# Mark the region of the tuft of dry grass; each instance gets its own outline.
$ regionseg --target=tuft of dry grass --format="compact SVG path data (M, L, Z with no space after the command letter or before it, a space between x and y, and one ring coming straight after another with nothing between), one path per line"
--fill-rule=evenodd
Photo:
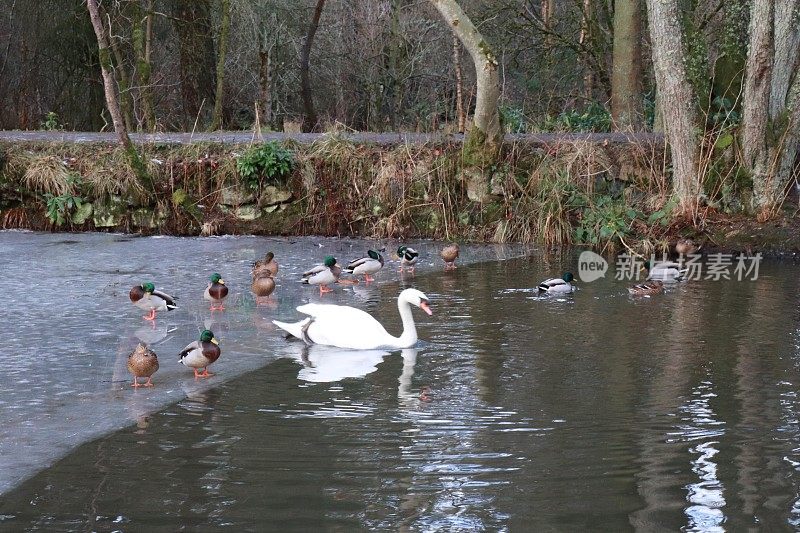
M31 190L51 194L58 196L74 192L73 184L70 180L70 172L63 160L55 156L49 155L33 155L28 159L22 181Z

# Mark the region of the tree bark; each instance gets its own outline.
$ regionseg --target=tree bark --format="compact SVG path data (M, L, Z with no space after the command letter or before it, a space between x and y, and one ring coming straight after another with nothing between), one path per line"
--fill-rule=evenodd
M223 124L224 82L224 70L230 30L230 0L222 0L221 9L222 7L221 25L218 44L216 74L216 80L215 103L211 125L209 129L213 131L221 128Z
M153 7L153 0L146 0L145 11L143 17L141 9L137 9L133 18L133 44L136 61L136 71L137 81L146 131L153 132L156 128L153 98L150 82L152 67L150 60L151 54ZM141 24L144 17L144 26Z
M501 149L503 134L499 116L499 102L500 92L498 62L493 51L455 0L430 0L472 57L476 72L477 87L476 104L473 127L467 135L464 149L465 161L470 166L488 167L496 161Z
M120 101L120 108L123 120L127 130L129 131L133 130L133 123L132 119L133 107L133 100L131 92L131 87L130 78L125 68L124 59L116 39L113 38L113 32L109 22L109 42L116 64L116 68L112 70L118 74L117 85L119 89Z
M641 81L643 77L641 52L642 32L642 0L616 0L614 4L613 35L612 98L611 109L614 126L617 131L640 131L643 126L642 91Z
M785 188L792 175L800 142L800 107L797 97L800 86L798 71L800 64L800 30L796 23L800 2L796 0L761 0L753 2L750 15L749 42L745 76L742 121L742 139L744 163L753 176L753 207L759 211L759 218L763 220L773 216L784 199Z
M269 126L272 121L272 71L271 64L272 44L268 45L265 41L267 40L266 36L262 36L259 54L259 119L261 125Z
M314 37L318 28L320 18L325 4L325 0L318 0L309 26L304 44L302 49L300 65L301 73L301 93L304 107L303 132L312 132L317 126L318 119L314 107L311 87L309 70L310 66L310 54Z
M749 49L747 58L743 105L743 119L742 130L744 163L752 172L756 207L766 207L770 202L770 166L767 142L767 134L773 64L773 34L774 4L773 0L758 0L753 3L751 12Z
M586 44L591 38L590 34L591 28L591 23L590 18L592 7L592 0L583 0L583 12L581 25L581 29L579 37L579 43L583 48L587 50L591 48L591 43ZM587 52L584 58L584 97L589 101L594 101L594 74L591 59L591 55Z
M208 74L215 70L216 63L214 51L213 34L211 25L209 0L173 0L174 17L173 22L178 38L180 66L181 91L184 111L183 122L185 127L195 123L206 101L212 101L214 94L213 77Z
M99 50L99 58L104 86L104 91L108 110L111 115L113 124L120 143L129 151L133 147L123 120L119 103L117 97L114 77L111 70L112 66L111 53L109 44L101 17L97 0L87 0L87 5L94 30L97 38Z
M457 36L453 33L453 58L456 81L456 109L458 132L463 133L465 129L466 118L463 103L463 76L461 64L461 44Z
M117 97L114 77L111 71L112 63L109 42L104 30L104 26L100 14L100 10L97 0L87 0L87 6L94 31L98 41L99 57L106 101L109 112L120 143L124 148L130 164L142 185L151 189L153 188L153 182L146 169L136 149L131 141L121 115L121 111Z
M665 118L664 123L671 150L673 173L673 186L678 205L677 214L695 214L698 205L700 190L700 182L698 172L698 162L699 132L696 109L696 98L685 69L684 63L683 32L680 22L677 0L647 0L648 20L656 83Z
M545 52L548 54L552 45L552 30L555 7L554 4L555 0L541 0L541 13L542 25L545 30L544 41Z

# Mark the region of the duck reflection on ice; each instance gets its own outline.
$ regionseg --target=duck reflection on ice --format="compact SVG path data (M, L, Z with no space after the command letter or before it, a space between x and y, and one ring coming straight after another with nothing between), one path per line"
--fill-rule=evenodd
M147 325L143 325L134 332L135 337L149 346L154 346L163 342L174 332L178 329L178 326L174 325L163 324L159 325L154 322L152 322Z
M380 290L375 285L371 285L358 283L351 286L351 289L356 297L363 302L374 304L380 300Z

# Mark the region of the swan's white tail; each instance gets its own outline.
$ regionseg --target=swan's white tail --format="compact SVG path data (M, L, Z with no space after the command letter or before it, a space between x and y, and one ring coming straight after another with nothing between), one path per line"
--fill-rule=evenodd
M305 327L313 320L312 316L298 322L290 323L283 322L276 320L272 321L275 325L297 338L302 340L306 340Z

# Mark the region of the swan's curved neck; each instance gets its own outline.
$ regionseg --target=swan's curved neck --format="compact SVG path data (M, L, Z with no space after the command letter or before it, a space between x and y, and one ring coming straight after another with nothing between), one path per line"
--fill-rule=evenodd
M418 338L414 319L412 313L410 304L406 300L398 299L398 308L401 318L403 327L403 331L401 335L397 340L397 348L407 348L412 346L417 342Z

